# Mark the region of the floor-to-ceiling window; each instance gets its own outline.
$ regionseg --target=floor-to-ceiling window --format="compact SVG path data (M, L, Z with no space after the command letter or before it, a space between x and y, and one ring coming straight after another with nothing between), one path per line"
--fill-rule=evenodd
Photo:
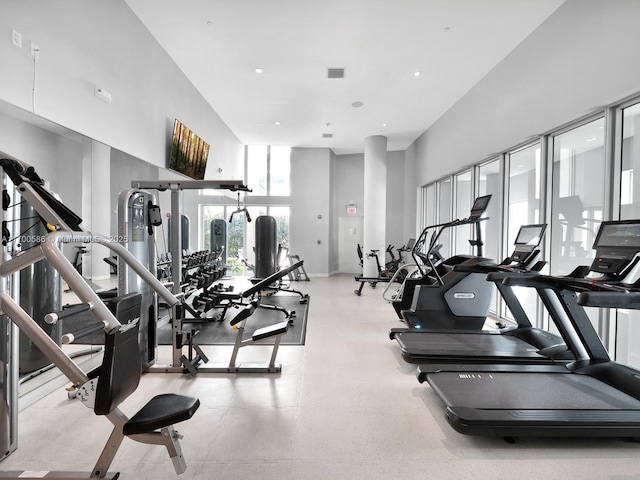
M291 148L286 146L250 145L246 147L246 175L247 185L252 192L247 192L249 196L290 196L290 162Z
M454 175L454 190L455 194L454 203L454 212L453 217L457 219L468 218L472 203L472 174L471 169ZM472 226L467 225L456 227L452 233L454 237L454 249L453 253L458 254L467 254L471 253L471 247L469 240L474 238L474 232Z
M231 272L242 274L246 273L245 265L252 266L255 262L254 248L256 243L255 220L262 215L270 215L276 219L277 244L289 248L289 230L290 160L291 148L286 146L251 145L246 147L246 184L250 190L244 197L238 196L238 204L232 206L226 205L201 205L201 230L202 242L205 248L212 248L210 225L214 219L223 218L230 219L227 225L227 263ZM248 217L242 211L231 218L231 213L239 209L246 208Z
M217 250L218 246L215 241L216 234L211 232L215 228L214 220L222 220L225 222L224 227L224 232L219 232L226 235L226 242L225 251L222 256L226 260L227 272L233 275L242 275L245 271L242 261L244 257L244 248L245 224L246 220L244 215L231 215L237 208L237 206L232 206L212 205L202 204L200 213L201 223L200 230L204 238L203 245L205 249L212 250ZM212 236L215 238L212 243Z
M640 175L635 175L635 169L640 169L640 102L623 107L621 114L622 125L619 131L617 142L621 158L620 163L620 183L619 187L620 219L640 219ZM640 346L637 341L640 335L640 311L634 310L618 309L615 334L616 360L634 367L640 367ZM639 139L635 139L637 131Z
M437 202L436 195L436 184L430 184L423 188L423 199L422 204L423 206L421 222L422 221L420 228L423 229L428 226L436 224L436 206Z
M552 153L553 157L552 176L551 217L551 273L561 275L570 273L577 266L590 264L594 256L592 245L603 217L605 184L604 118L599 118L552 137Z
M437 196L438 200L437 213L438 217L436 221L440 224L451 221L452 217L451 198L452 180L449 178L437 182ZM451 241L451 234L450 229L445 229L439 238L437 243L441 245L440 253L445 259L452 255L450 243Z
M604 217L605 194L605 151L604 146L605 118L601 117L554 135L551 139L552 148L551 243L551 275L567 275L578 266L591 264L595 253L592 248L600 224ZM608 312L595 308L586 308L587 312L595 328L600 331L603 316Z
M507 215L506 222L507 232L506 249L512 249L519 229L523 225L540 223L542 216L543 201L542 194L542 185L543 173L540 142L509 152L506 156L507 186ZM538 298L536 293L533 289L516 287L514 290L519 300L533 324L538 317ZM512 318L510 311L505 313L505 317Z
M482 164L477 168L478 186L478 196L493 195L486 211L487 220L480 223L483 245L483 255L488 258L492 259L496 262L500 262L502 256L500 252L501 238L501 188L501 176L500 159L496 159ZM498 295L494 288L490 312L492 315L496 316L500 315L498 300Z

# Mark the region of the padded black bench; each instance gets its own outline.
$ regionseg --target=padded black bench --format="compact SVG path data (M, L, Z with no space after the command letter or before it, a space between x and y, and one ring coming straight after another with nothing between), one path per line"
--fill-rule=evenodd
M108 305L116 317L123 325L119 330L105 334L105 349L103 363L91 373L95 378L80 388L77 396L86 402L90 400L89 389L95 385L95 398L94 411L96 415L106 415L114 424L114 429L93 472L96 477L100 471L105 473L123 438L127 437L143 443L165 445L173 462L176 473L181 474L187 469L178 441L180 435L173 429L173 424L190 419L200 406L198 398L170 393L160 394L151 399L146 405L129 419L117 407L132 393L136 390L140 382L142 367L138 343L138 320L140 309L140 294L132 293L112 300Z
M229 308L239 305L246 305L247 302L259 295L263 291L270 288L282 280L285 276L299 268L305 263L302 259L294 264L284 268L261 280L242 292L226 291L212 291L203 293L197 303L194 298L194 307L199 303L207 303L208 309L215 308L221 308L222 312L217 319L223 321ZM294 311L288 311L281 307L260 302L259 307L261 308L277 310L283 312L286 318L291 322L295 315ZM300 303L306 303L308 300L308 296L292 291L301 295Z

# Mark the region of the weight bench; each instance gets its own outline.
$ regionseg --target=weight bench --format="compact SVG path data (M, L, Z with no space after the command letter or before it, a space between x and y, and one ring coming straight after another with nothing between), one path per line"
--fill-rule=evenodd
M259 299L250 300L260 292L285 276L291 271L302 265L303 260L293 265L283 269L262 280L243 292L215 292L224 303L220 304L224 311L220 317L224 318L229 308L242 308L230 321L231 326L237 329L237 334L229 363L225 365L199 367L199 363L207 363L209 359L194 339L197 333L187 334L188 344L188 354L180 357L181 362L184 370L194 376L200 371L210 373L281 373L281 365L275 363L276 358L282 335L286 333L290 324L290 315L283 321L254 331L251 337L244 338L247 321L257 308L267 308L283 310L279 307L261 304ZM237 356L240 348L258 343L269 338L275 338L269 364L237 364ZM194 319L192 323L202 323L201 319ZM190 323L190 320L186 319L182 323Z
M115 425L111 435L93 471L94 475L100 471L106 471L124 437L128 437L138 442L165 446L172 460L176 473L181 475L186 469L186 464L178 441L180 437L173 424L190 419L201 404L197 398L169 393L155 396L143 407L128 420L117 407L138 387L141 375L142 367L138 343L138 321L141 297L137 292L123 296L109 303L109 307L123 326L114 332L105 335L105 351L102 365L91 373L98 375L80 388L77 395L87 406L91 406L93 388L95 388L94 414L105 415Z
M222 312L216 319L220 321L224 320L228 309L232 307L245 305L265 290L272 288L276 288L277 290L287 292L288 290L272 286L280 281L291 272L299 268L304 264L303 259L290 266L286 267L259 281L243 292L214 291L209 293L209 298L210 308L221 308ZM283 308L278 306L266 304L259 302L258 306L262 308L282 311L291 324L295 315L295 311L290 312ZM301 297L300 303L306 303L309 296L300 294L301 292L291 291L300 295Z

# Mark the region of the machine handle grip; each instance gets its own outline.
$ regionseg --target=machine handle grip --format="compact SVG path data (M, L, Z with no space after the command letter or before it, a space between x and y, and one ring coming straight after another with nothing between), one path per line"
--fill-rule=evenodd
M75 332L71 333L67 333L62 336L61 340L63 344L68 344L72 343L76 340L94 333L100 331L104 329L104 324L99 323L97 324L93 324L89 326L83 328Z
M47 324L55 324L59 320L73 316L93 309L93 304L89 302L90 303L83 303L58 312L49 313L45 315L44 319Z

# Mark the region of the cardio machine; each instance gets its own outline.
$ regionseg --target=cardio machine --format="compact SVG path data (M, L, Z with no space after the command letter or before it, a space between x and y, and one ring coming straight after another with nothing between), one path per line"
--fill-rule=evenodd
M492 261L482 256L482 240L480 222L488 218L482 216L488 206L491 195L476 198L469 217L426 227L417 240L411 253L422 275L417 278L406 277L401 294L392 304L399 317L412 329L430 328L445 329L464 329L477 330L481 329L488 314L492 291L492 284L485 281L486 274L457 271L453 268L457 265L469 265ZM464 225L474 225L476 234L475 240L470 240L471 245L477 248L477 255L455 255L445 260L439 253L440 245L437 241L446 230Z
M384 269L378 256L378 250L372 250L366 254L366 258L374 258L377 266L378 277L366 277L363 275L358 275L354 276L355 281L361 283L357 289L353 292L360 297L365 283L369 283L373 289L379 283L384 283L391 284L397 282L402 282L410 271L405 265L403 258L403 252L411 251L414 245L415 239L409 239L406 245L397 249L398 257L394 256L392 244L388 245L385 251L390 255L390 262L385 262ZM357 243L357 252L359 259L360 265L362 268L364 256L361 245ZM387 292L388 286L383 295Z
M544 363L564 363L575 359L575 355L568 348L561 337L548 331L534 327L519 301L512 287L501 283L506 275L539 271L546 263L542 261L535 262L540 253L539 246L546 229L546 224L522 225L516 238L513 253L499 264L489 263L480 263L469 265L459 265L453 269L487 275L487 281L493 283L505 302L515 321L516 325L498 330L471 330L391 329L390 338L396 340L400 346L403 359L408 362L417 364L430 363L491 363L500 362L533 364Z
M506 284L535 288L547 307L565 326L564 340L576 356L576 360L563 365L520 365L500 363L480 365L421 365L418 369L418 381L427 381L444 403L446 420L459 433L474 435L499 436L510 438L521 436L576 436L640 438L640 371L611 360L583 307L578 302L578 293L584 303L589 304L589 298L614 294L618 296L640 292L638 274L640 251L640 220L603 222L593 245L597 255L589 268L590 276L509 275L502 281Z

